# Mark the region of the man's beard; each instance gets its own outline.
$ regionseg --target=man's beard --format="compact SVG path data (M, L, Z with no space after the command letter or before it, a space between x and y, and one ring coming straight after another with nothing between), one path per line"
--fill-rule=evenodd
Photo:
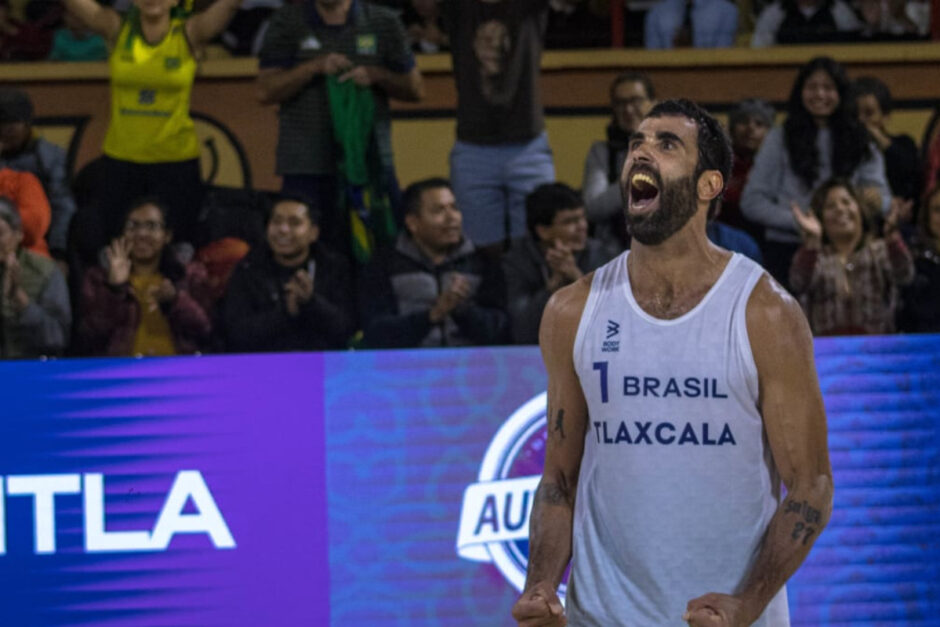
M624 209L627 231L630 236L645 245L652 246L659 245L683 227L697 211L696 186L696 177L692 175L671 182L663 181L660 191L659 206L653 213L640 215L631 215L627 208Z

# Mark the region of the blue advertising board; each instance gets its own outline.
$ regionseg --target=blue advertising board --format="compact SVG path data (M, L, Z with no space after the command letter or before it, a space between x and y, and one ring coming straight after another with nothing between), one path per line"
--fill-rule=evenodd
M535 347L510 348L0 363L0 625L195 625L477 626L512 625L509 613L524 576L531 495L540 472L545 438L545 373ZM793 625L938 625L940 608L940 336L817 340L817 362L828 415L836 494L833 520L788 588Z

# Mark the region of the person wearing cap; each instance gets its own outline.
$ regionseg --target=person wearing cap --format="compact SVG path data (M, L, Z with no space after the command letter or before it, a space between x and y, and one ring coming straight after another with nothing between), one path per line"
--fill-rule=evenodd
M69 225L76 210L76 205L70 189L67 168L67 156L63 148L37 135L32 128L33 106L28 94L20 90L11 88L0 88L0 165L22 172L29 172L39 180L48 202L51 213L50 223L45 238L52 255L58 259L64 258Z
M65 278L51 259L25 249L22 244L24 238L23 225L17 206L8 198L0 196L0 359L30 358L61 354L67 346L71 321L71 312Z
M190 96L196 73L196 57L204 45L221 33L238 9L241 0L215 0L205 10L190 16L178 0L135 0L127 13L123 15L93 0L65 0L66 9L109 43L110 49L111 118L103 146L102 164L106 186L96 194L97 209L111 237L123 230L123 213L133 199L142 195L156 195L170 208L170 225L178 242L194 240L203 192L199 163L200 145L190 113Z
M755 97L739 101L729 112L728 127L734 153L732 173L723 196L720 212L716 219L720 222L744 231L760 243L763 229L745 217L740 211L740 198L753 163L754 157L764 138L774 122L774 109L766 102Z

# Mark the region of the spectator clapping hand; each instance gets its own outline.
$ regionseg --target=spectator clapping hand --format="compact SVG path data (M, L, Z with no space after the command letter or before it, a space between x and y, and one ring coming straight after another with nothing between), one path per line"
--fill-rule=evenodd
M438 297L434 305L430 310L429 317L432 323L436 324L440 322L469 298L471 294L470 284L466 276L458 273L454 273L449 281Z
M805 243L808 248L819 248L822 237L822 225L816 216L810 212L804 212L797 203L791 201L791 210L798 226L802 237Z
M4 260L4 265L2 283L2 291L5 301L11 303L17 312L22 312L29 303L29 298L27 294L23 289L20 280L21 276L20 265L16 257L15 252L9 252Z
M108 263L108 283L114 287L129 282L132 264L129 254L129 243L125 237L119 237L112 241L111 245L107 247L105 252Z
M549 288L552 292L580 278L583 274L577 264L573 249L556 238L551 247L546 250L545 259L551 271L551 275L549 279Z
M293 317L298 316L301 305L306 303L312 298L314 290L314 278L305 270L299 269L284 286L285 294L285 303L288 314Z

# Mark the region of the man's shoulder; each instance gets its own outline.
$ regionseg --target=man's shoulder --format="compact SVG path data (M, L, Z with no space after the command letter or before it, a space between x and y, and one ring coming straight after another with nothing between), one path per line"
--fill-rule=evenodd
M757 282L748 299L746 311L747 326L752 346L765 344L764 340L775 337L779 338L782 331L803 324L807 324L802 309L796 299L783 287L766 272Z

